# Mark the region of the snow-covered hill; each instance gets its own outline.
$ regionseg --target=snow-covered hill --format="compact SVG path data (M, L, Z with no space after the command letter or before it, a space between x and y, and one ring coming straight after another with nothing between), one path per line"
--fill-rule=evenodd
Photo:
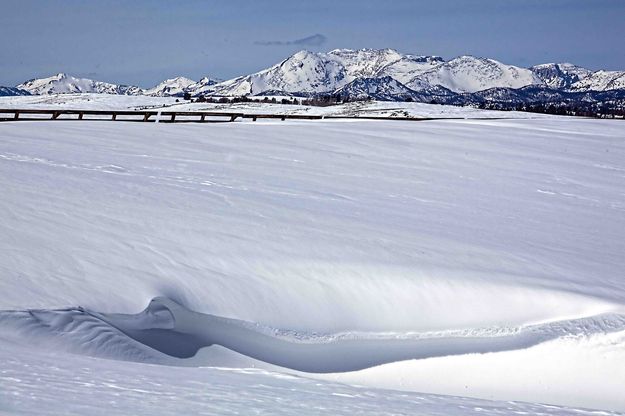
M605 91L619 89L625 89L625 71L602 71L597 71L580 80L571 86L571 90L578 91Z
M59 73L48 78L32 79L17 86L17 88L25 90L34 95L47 94L82 93L101 93L127 95L135 95L143 93L140 88L133 86L120 85L83 78L77 78L63 73Z
M592 71L569 63L548 63L531 67L530 70L536 74L549 88L566 90L570 89L573 84L593 73Z
M442 86L454 92L474 92L497 87L519 88L529 85L540 85L544 83L531 70L504 64L494 60L467 56L462 56L444 63L418 76L407 82L407 86L417 91L424 88L434 85Z
M187 90L190 86L198 84L197 82L188 78L182 77L176 77L174 78L165 80L154 87L143 91L143 94L151 96L182 96Z

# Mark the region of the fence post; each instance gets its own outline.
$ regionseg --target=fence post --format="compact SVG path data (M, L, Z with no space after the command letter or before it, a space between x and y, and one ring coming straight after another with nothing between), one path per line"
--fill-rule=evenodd
M79 112L78 117L79 120L82 120L83 118L84 113L83 112Z
M19 111L16 110L14 115L14 119L17 120L19 119Z
M114 120L112 121L116 120L117 115L114 111L112 114L112 119L110 120Z
M175 118L176 114L174 113L172 113L171 118L171 122L175 122Z

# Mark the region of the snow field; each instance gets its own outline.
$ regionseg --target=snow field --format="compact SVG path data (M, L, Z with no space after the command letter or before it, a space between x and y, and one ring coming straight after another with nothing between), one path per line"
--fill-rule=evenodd
M192 310L302 333L391 334L398 338L435 331L474 331L480 328L514 328L624 312L625 285L623 277L625 186L625 127L619 122L562 118L534 120L464 120L423 122L343 121L233 123L221 125L163 125L99 122L24 122L0 124L0 235L0 294L0 310L83 306L102 313L138 313L155 296L168 296ZM583 328L578 332L571 330L550 341L520 350L406 361L328 377L359 384L507 400L528 400L596 408L625 409L616 393L623 380L623 331ZM5 322L0 318L0 333L7 347L29 335ZM71 330L63 345L58 351L72 350ZM15 362L28 362L28 356L16 353ZM20 384L2 379L9 390ZM114 366L114 371L124 373L124 365ZM11 400L15 408L28 402ZM151 362L139 354L133 360ZM159 371L145 365L145 372Z

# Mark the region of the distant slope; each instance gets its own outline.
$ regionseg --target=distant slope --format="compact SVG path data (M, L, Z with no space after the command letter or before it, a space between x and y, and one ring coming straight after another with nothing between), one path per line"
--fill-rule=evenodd
M443 87L437 86L433 86L423 91L414 91L390 76L378 78L358 78L343 87L336 90L333 94L350 101L369 99L380 101L408 101L423 102L438 101L443 102L457 96L458 95Z
M280 63L260 72L231 80L215 85L215 93L222 95L257 95L269 90L286 92L319 93L330 92L348 83L354 77L348 77L346 68L337 61L330 59L323 54L317 54L306 51L300 51Z
M519 88L529 85L540 85L544 84L542 80L530 70L505 64L491 59L478 58L471 56L461 56L417 76L408 82L408 86L416 90L435 85L443 86L454 92L474 92L497 87Z
M82 93L101 93L127 95L137 95L142 94L142 90L134 86L121 85L115 84L83 78L77 78L63 73L59 73L50 77L38 79L32 79L17 86L17 88L25 90L34 95L45 94Z
M0 96L16 96L31 95L28 91L21 89L13 87L10 87L0 86Z
M540 78L544 82L547 87L554 89L559 89L568 90L573 84L590 75L593 71L568 63L548 63L531 67L530 70Z
M144 92L145 95L156 96L182 96L190 86L195 85L196 81L183 77L177 77L165 80L154 87L146 90Z
M336 95L354 100L361 99L372 99L382 101L416 100L418 94L390 76L380 78L357 78L345 86L335 91Z
M575 91L603 91L621 89L625 89L625 71L597 71L586 77L580 80L571 86L571 89Z

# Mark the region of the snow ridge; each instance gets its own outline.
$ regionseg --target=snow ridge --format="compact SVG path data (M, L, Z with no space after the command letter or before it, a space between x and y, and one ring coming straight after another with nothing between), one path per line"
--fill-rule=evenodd
M625 316L612 314L518 327L486 328L403 334L391 333L384 334L376 333L308 334L263 327L254 323L195 312L164 296L152 300L144 311L136 315L96 313L79 307L57 310L0 311L0 324L32 337L64 339L73 350L91 355L135 361L169 363L167 356L177 358L192 358L202 348L216 345L271 365L312 373L333 373L359 370L391 362L453 355L522 349L561 337L617 332L625 330Z

